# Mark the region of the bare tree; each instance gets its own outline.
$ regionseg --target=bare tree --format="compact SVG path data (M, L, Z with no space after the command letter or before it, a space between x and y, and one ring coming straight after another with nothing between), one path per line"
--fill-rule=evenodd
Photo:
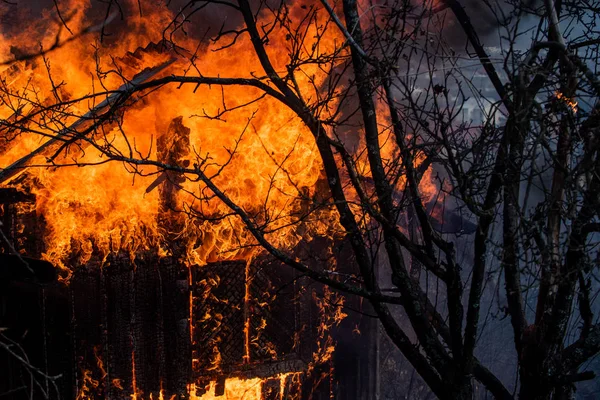
M571 397L577 382L595 377L581 367L600 351L600 328L596 315L600 181L597 58L597 2L483 2L475 9L457 0L434 2L308 2L236 1L186 2L163 28L163 45L180 60L166 60L132 78L115 63L111 71L97 67L98 82L120 81L121 86L66 99L61 84L53 81L50 61L43 60L52 86L50 102L3 86L3 104L14 109L14 115L1 121L6 142L31 134L49 137L48 142L0 171L3 183L29 167L87 166L119 161L135 176L160 175L156 182L168 180L182 189L180 210L191 221L241 220L247 240L238 240L239 248L266 252L299 272L346 294L368 299L385 333L439 399L469 399L480 386L497 398L558 399ZM127 121L130 108L176 87L219 98L218 110L197 109L196 118L227 123L227 118L246 112L247 120L227 157L214 159L210 149L197 149L185 159L166 161L140 149L130 137ZM255 111L268 103L290 110L312 136L322 173L318 189L300 187L290 160L297 148L277 157L269 143L261 143L265 162L276 166L277 176L270 176L265 197L250 205L223 187L225 174L254 125ZM342 272L294 253L297 242L277 239L278 232L310 233L326 217L332 222L326 234L348 244L354 266ZM480 344L490 314L504 312L512 326L517 384L480 361ZM244 45L244 39L261 69L230 76L229 70L208 76L199 49L226 52ZM194 41L186 35L213 6L233 20ZM277 180L286 181L291 208L268 210L269 196L281 190ZM493 29L484 32L472 12L477 11ZM244 99L232 99L231 88L244 88ZM101 154L100 161L87 161L87 153Z

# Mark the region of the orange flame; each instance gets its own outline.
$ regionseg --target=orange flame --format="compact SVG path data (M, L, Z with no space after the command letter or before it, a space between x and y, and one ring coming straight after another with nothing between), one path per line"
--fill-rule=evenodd
M568 106L569 106L573 113L577 113L578 109L578 103L574 98L566 96L561 92L557 90L556 94L556 98L564 103Z

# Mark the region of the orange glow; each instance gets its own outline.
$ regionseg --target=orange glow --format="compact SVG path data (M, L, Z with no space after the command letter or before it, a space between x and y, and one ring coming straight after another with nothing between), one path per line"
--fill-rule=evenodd
M245 277L244 281L245 285L244 302L244 353L243 360L246 365L250 362L250 314L248 309L251 298L250 299L250 294L251 276L250 271L251 263L251 259L246 261L245 272Z
M114 387L120 390L123 390L122 383L121 384L121 379L115 378L111 380L113 387Z
M574 99L566 96L558 90L556 93L556 98L560 100L570 107L573 113L577 113L578 109L578 102Z
M93 378L91 370L84 370L80 372L82 376L79 389L76 400L85 400L93 398L92 391L97 388L99 384L98 380Z
M225 383L225 392L223 396L216 396L215 393L216 382L211 382L209 389L204 395L196 395L197 391L194 385L190 385L190 400L261 400L263 385L268 379L274 379L279 380L280 399L284 399L286 385L299 385L301 373L295 372L289 372L266 378L252 378L248 379L234 378L227 379Z
M94 355L96 359L97 363L97 366L101 373L101 379L104 379L107 375L107 373L104 367L104 363L101 358L98 354L98 346L94 347Z

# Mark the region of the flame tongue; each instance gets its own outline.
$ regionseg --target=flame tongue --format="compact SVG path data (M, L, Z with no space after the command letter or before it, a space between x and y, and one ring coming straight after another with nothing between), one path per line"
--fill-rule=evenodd
M578 102L573 98L567 96L562 93L562 92L558 91L557 93L556 91L556 97L559 101L560 100L566 104L571 109L573 113L577 113L578 109Z

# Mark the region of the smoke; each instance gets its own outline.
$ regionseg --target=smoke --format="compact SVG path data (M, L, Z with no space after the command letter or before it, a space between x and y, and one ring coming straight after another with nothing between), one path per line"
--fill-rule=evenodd
M477 33L482 44L487 47L496 46L501 43L503 34L506 36L504 29L512 24L517 9L522 10L518 17L520 24L527 23L533 18L531 14L542 5L541 0L459 0L460 4L464 9ZM461 54L467 52L468 46L467 38L462 28L450 9L440 4L444 2L435 2L439 4L433 9L444 10L435 14L432 18L437 20L436 26L443 26L443 34L445 42L452 47L455 52Z

